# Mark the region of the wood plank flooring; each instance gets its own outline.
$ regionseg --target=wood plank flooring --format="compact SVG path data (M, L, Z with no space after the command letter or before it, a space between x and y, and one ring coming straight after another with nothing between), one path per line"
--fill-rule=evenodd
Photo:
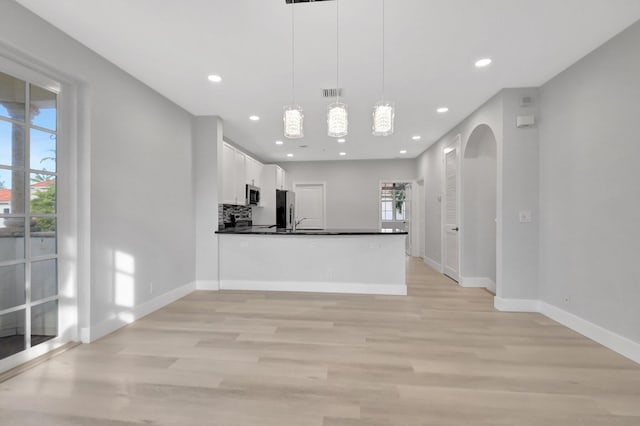
M157 425L284 426L543 425L640 425L640 366L540 315L495 312L491 295L481 289L463 289L414 258L408 262L409 297L290 293L224 292L196 292L93 344L79 346L0 385L0 425Z

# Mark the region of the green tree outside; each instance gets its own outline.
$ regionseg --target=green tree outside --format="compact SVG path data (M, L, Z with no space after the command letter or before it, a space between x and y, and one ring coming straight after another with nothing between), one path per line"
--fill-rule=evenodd
M54 183L44 190L35 192L35 193L31 202L31 209L32 213L41 214L54 214L56 205L56 187ZM44 218L40 217L41 218L33 218L33 231L40 232L55 231L55 218L51 217Z

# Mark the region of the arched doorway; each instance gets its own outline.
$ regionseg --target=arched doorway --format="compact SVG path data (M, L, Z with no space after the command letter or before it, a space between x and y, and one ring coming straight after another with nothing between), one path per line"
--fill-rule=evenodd
M462 168L461 251L461 265L460 284L467 287L484 287L495 293L496 289L496 260L497 174L497 140L491 128L485 124L481 124L474 129L465 145Z

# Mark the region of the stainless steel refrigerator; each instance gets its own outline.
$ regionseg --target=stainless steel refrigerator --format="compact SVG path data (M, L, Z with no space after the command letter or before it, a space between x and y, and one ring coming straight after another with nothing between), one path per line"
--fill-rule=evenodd
M277 228L294 229L295 227L295 196L294 192L285 190L276 190L276 222Z

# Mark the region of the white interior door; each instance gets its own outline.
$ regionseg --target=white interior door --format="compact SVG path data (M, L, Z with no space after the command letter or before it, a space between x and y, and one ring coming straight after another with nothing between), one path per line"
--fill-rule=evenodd
M324 183L310 183L300 184L296 183L294 187L296 207L295 209L296 215L296 221L299 222L297 229L325 229L325 187Z
M459 281L459 244L458 203L458 146L445 148L444 154L445 158L445 186L444 223L443 235L444 241L444 250L443 255L444 273L453 279Z

